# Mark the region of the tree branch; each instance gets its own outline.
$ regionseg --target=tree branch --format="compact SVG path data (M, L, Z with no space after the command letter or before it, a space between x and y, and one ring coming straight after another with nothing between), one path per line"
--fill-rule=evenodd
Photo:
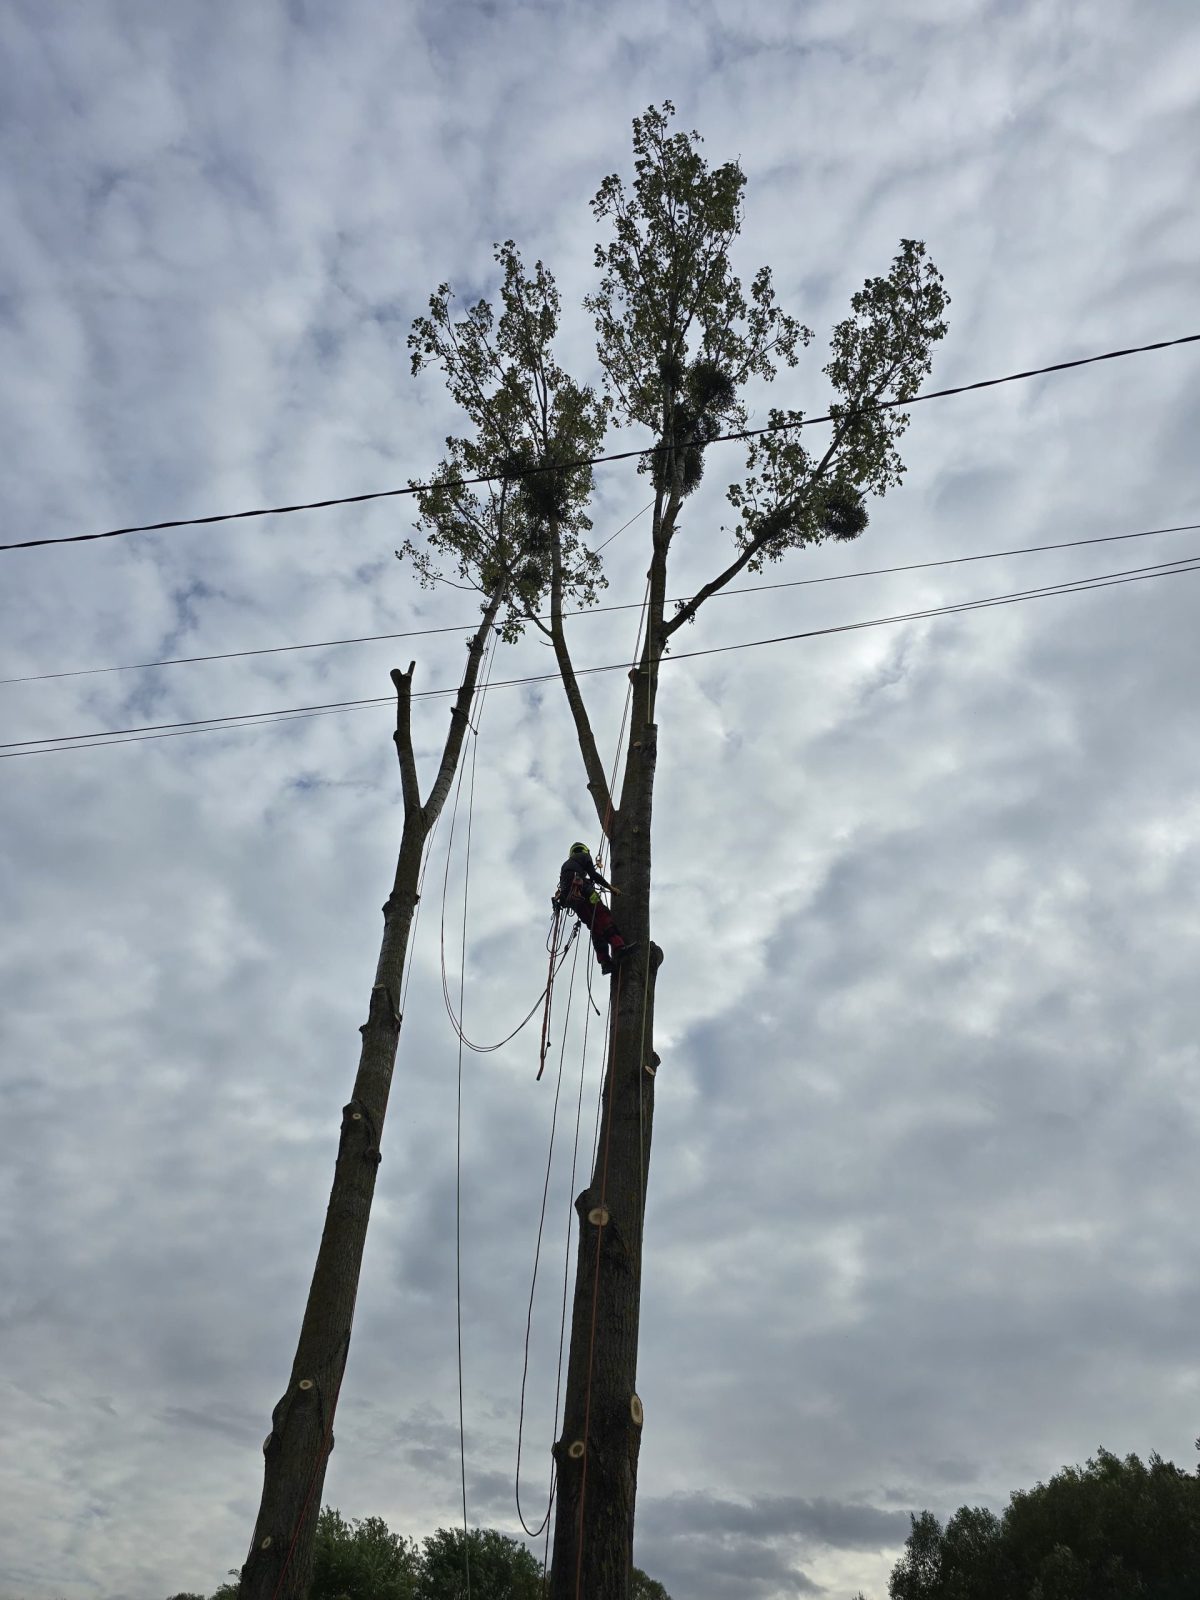
M438 772L422 811L422 820L428 833L440 814L456 771L469 721L469 715L486 643L505 593L506 582L501 580L490 596L478 629L470 641L467 666L451 714L451 726L447 735Z
M633 725L640 726L653 721L657 686L658 669L667 635L663 625L666 589L667 557L682 500L677 485L669 492L659 488L654 516L653 551L648 579L645 637L635 680L633 703Z
M522 618L530 623L549 640L553 641L553 633L551 628L534 612L526 605L521 612Z
M563 574L559 530L556 521L551 528L551 603L550 634L565 692L575 725L577 738L588 781L587 785L603 830L608 831L614 815L612 799L566 641L562 623Z
M406 818L416 815L421 809L419 785L411 733L411 693L416 661L412 661L406 674L394 668L390 674L397 696L397 726L393 736L400 768L404 809Z
M764 538L747 544L723 572L702 587L676 614L669 622L663 622L662 633L664 640L670 638L678 628L693 618L705 601L733 580L759 552L768 540Z
M661 630L664 642L680 627L694 617L705 601L732 581L772 540L768 530L752 538L722 573L701 588ZM826 475L865 400L861 398L851 404L835 432L822 458L805 480L803 490L778 509L786 512L796 507ZM894 364L876 386L867 403L877 400L895 375L897 368Z

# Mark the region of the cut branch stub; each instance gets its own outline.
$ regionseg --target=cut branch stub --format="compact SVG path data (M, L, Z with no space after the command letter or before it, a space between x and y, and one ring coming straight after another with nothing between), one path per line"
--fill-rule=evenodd
M298 1383L298 1388L302 1391L308 1391L314 1388L314 1380L310 1378L302 1378Z
M585 1443L581 1440L574 1440L568 1447L567 1453L569 1458L576 1460L582 1459L585 1453Z
M635 1393L631 1396L630 1407L631 1419L636 1427L641 1428L644 1420L644 1411L642 1403L639 1396Z
M610 1221L610 1214L606 1206L600 1205L590 1209L588 1213L588 1222L597 1227L603 1227Z

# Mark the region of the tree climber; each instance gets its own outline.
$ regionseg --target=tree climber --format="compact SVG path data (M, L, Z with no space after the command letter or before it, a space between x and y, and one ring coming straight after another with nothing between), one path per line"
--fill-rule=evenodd
M555 908L573 912L589 929L602 972L607 975L614 970L614 965L635 948L636 942L627 942L619 930L609 910L600 898L599 888L617 892L597 870L591 859L589 848L584 842L574 842L561 869L558 887L552 901Z

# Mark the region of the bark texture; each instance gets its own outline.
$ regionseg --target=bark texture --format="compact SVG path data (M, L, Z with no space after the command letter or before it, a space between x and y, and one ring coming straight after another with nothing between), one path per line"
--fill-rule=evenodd
M665 589L666 554L677 505L668 494L655 509L655 556L651 565L646 640L633 680L630 736L618 808L615 812L585 734L586 716L573 675L563 671L592 795L610 842L609 879L621 889L618 917L623 934L639 946L610 979L609 1048L596 1162L588 1187L576 1198L579 1238L562 1435L553 1445L558 1477L550 1600L628 1600L631 1591L633 1530L643 1413L637 1378L645 1198L653 1130L656 1057L653 1045L655 981L663 953L650 940L651 835L658 734L653 716ZM553 618L560 669L567 660L559 619Z
M334 1443L333 1421L346 1363L371 1205L381 1158L380 1145L401 1027L400 996L426 841L445 802L461 753L485 645L502 598L499 592L489 600L480 628L470 642L467 666L451 715L451 724L429 797L422 805L409 724L413 668L391 674L397 693L396 743L404 804L404 825L392 890L383 908L384 929L352 1093L343 1113L330 1200L290 1378L272 1414L271 1430L264 1442L264 1486L250 1550L240 1576L239 1600L304 1600L311 1580L314 1536L328 1457Z

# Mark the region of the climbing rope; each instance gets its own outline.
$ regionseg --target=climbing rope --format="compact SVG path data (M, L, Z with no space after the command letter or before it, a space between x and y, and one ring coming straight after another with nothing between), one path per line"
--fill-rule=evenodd
M548 1003L554 979L569 954L570 946L578 931L578 926L558 952L557 965L553 948L547 983L521 1021L501 1039L493 1043L481 1044L469 1038L462 1027L461 1008L456 1014L451 992L446 956L445 913L450 865L457 815L462 774L461 769L451 814L451 822L443 884L441 927L441 969L443 996L448 1018L461 1046L477 1054L495 1053L517 1036L532 1019L544 1002Z
M549 960L547 981L544 991L544 1005L539 1044L539 1061L537 1081L541 1080L544 1071L549 1039L549 1030L552 1010L556 955L563 921L563 911L556 903L550 932L547 941ZM571 988L568 995L568 1016L569 1020L570 997L573 992L575 965L573 961ZM576 923L569 942L573 942L581 924ZM564 1025L564 1049L566 1030ZM576 961L578 949L576 945Z
M489 1054L510 1043L543 1004L538 1079L542 1078L548 1049L555 977L574 946L574 952L551 1121L550 1137L528 1306L518 1425L515 1495L521 1528L532 1538L547 1534L542 1579L545 1588L549 1554L549 1524L555 1496L557 1470L552 1466L546 1513L535 1529L526 1521L520 1498L520 1471L533 1310L548 1200L569 1023L577 970L579 922L563 944L561 911L557 906L546 945L549 958L546 984L531 1009L510 1033L494 1044L481 1045L469 1038L464 1028L466 944L473 809L479 729L477 717L473 732L463 890L463 916L457 1015L454 1008L446 959L445 921L450 865L465 768L460 766L452 811L443 883L440 939L443 998L458 1044L456 1164L456 1292L460 1441L464 1542L468 1600L470 1595L463 1388L461 1265L461 1173L463 1048ZM600 1200L602 1212L606 1207L615 1069L616 1033L613 1018L619 1011L622 975L619 967L605 1023L604 1050L608 1067L600 1082L592 1156L594 1170L606 1084L611 1111L606 1124ZM584 1435L585 1446L581 1478L575 1600L580 1596L583 1554L583 1530L602 1237L602 1225L597 1231L585 1400ZM598 860L611 822L616 778L628 726L643 629L647 626L650 586L648 575L610 777ZM590 1013L593 1008L590 960L587 967L587 995L570 1187L573 1196L578 1159ZM561 1396L572 1223L568 1212L557 1370L554 1428L556 1434ZM640 1219L644 1217L645 1168L642 1087L639 1081L641 1161ZM648 1002L649 954L647 950L642 1025L643 1050ZM486 690L495 653L493 645L483 685Z
M463 1519L463 1560L466 1585L466 1600L470 1600L471 1590L466 1474L462 1317L462 1109L464 1033L458 1026L456 1121L455 1231L456 1235L456 1327L460 1460ZM462 934L460 957L459 1018L464 1012L466 950L469 904L469 884L475 783L479 730L486 693L496 656L496 642L494 637L489 644L482 685L478 691L480 708L472 725L468 715L468 725L473 737L464 862ZM443 989L449 1001L445 961L445 917L450 858L452 853L454 827L466 762L460 762L443 885L441 916L441 949Z
M523 1431L533 1311L552 1169L558 1110L561 1093L570 1015L577 973L579 948L576 944L571 974L552 1112L546 1168L531 1279L524 1344L524 1356L520 1394L515 1488L516 1502L520 1523L527 1536L537 1539L545 1529L552 1509L554 1493L554 1473L552 1468L548 1503L543 1521L532 1529L526 1521L521 1504L520 1489L520 1471L523 1442ZM554 1433L556 1433L560 1394L556 1393ZM587 1023L590 1015L585 1012L584 1059L586 1063Z

